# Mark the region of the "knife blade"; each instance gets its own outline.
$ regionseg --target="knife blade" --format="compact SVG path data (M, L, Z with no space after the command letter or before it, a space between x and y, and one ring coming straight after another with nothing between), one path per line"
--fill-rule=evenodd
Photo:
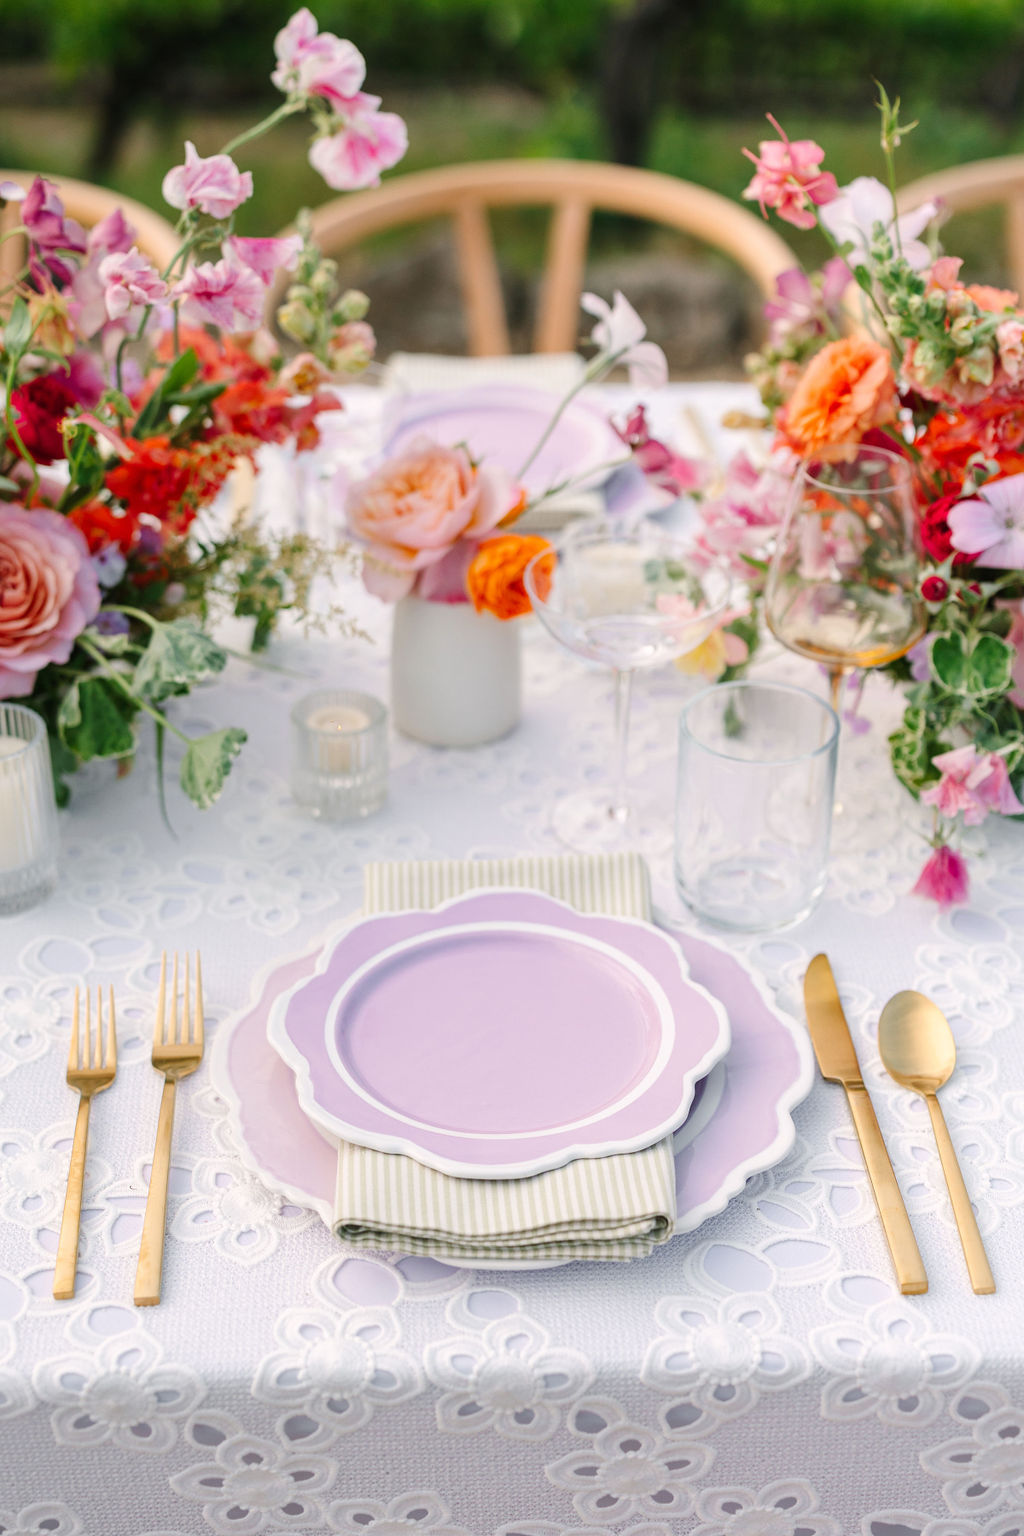
M828 958L823 952L811 960L804 978L804 1000L812 1044L823 1079L841 1084L845 1091L878 1211L885 1234L902 1294L925 1294L929 1284L906 1208L861 1071Z

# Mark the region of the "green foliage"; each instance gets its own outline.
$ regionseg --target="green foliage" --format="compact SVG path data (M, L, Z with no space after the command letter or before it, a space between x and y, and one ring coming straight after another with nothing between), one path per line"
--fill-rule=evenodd
M172 696L184 694L214 673L222 671L227 661L226 653L189 618L155 625L148 645L134 672L134 690L152 703L159 703Z
M931 666L939 683L948 691L966 698L978 700L1006 693L1011 686L1015 649L994 634L982 634L970 645L961 634L955 632L938 636L932 648Z
M200 809L207 809L219 795L234 759L247 739L247 733L239 728L228 727L210 733L189 743L181 764L180 783L185 792Z
M937 770L932 766L932 757L948 749L950 742L942 740L935 723L925 708L911 707L906 710L900 727L889 736L890 754L895 773L904 786L916 796L928 782L938 778Z
M99 758L120 758L132 756L136 745L133 723L138 707L127 691L105 676L89 675L76 680L68 687L61 700L57 716L58 733L65 747L81 762Z

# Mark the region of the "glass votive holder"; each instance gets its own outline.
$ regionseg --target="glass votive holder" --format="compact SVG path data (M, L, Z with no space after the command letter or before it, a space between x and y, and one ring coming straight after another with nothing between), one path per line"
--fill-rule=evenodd
M57 885L58 826L46 722L35 711L18 704L0 702L0 915L10 915L29 909L47 897Z
M680 723L675 840L675 882L680 897L699 917L736 932L770 930L799 922L811 912L826 883L839 725L837 715L823 699L800 688L766 681L740 681L704 689L683 708Z
M292 710L292 788L294 799L313 816L338 821L362 818L382 807L387 795L388 767L388 719L386 707L374 697L350 690L322 689L301 699Z

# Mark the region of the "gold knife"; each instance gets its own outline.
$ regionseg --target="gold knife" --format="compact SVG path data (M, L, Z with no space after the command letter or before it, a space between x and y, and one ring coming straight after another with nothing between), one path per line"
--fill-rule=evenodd
M804 997L811 1039L822 1077L844 1086L875 1200L887 1240L902 1294L922 1294L928 1290L927 1277L913 1231L872 1104L864 1084L858 1060L828 958L822 953L812 958L804 979Z

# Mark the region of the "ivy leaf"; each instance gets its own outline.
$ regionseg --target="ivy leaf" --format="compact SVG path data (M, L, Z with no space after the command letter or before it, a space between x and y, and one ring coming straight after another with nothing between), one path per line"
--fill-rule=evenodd
M4 350L14 359L23 352L31 337L33 327L30 313L26 300L19 294L13 302L8 320L4 328Z
M181 787L199 809L208 809L219 796L234 759L247 739L246 731L229 726L213 732L190 742L181 764L180 775Z
M135 752L135 734L132 722L136 711L135 703L119 688L105 677L90 676L75 681L65 693L58 709L57 724L60 737L72 753L82 762L96 758L118 758L130 756Z
M186 693L194 686L214 673L223 671L228 655L191 619L180 619L155 627L146 649L135 670L134 685L138 692L155 703L172 695Z
M981 634L969 658L969 679L970 692L978 694L1002 694L1010 688L1015 657L1015 648L995 634Z
M934 642L931 654L931 667L936 678L950 691L960 693L964 692L967 667L962 638L959 634L938 636Z

